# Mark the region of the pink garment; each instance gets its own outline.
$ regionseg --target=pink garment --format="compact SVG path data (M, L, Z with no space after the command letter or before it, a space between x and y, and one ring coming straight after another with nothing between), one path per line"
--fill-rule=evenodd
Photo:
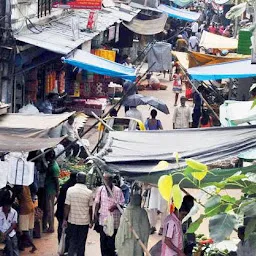
M103 226L104 222L107 217L109 212L109 208L115 205L115 201L121 205L123 205L125 201L124 198L123 194L121 189L115 186L113 186L112 191L114 195L115 200L111 197L108 196L107 190L105 186L100 186L102 187L99 187L96 194L95 203L100 203L100 207L99 212L100 213L99 220L99 224ZM118 229L120 222L121 212L117 209L112 212L114 219L114 229Z
M163 236L163 240L165 236L166 237L171 238L172 242L178 249L182 251L183 249L183 239L182 224L181 222L174 213L171 214L166 217L164 224ZM162 247L161 256L174 256L178 255L175 251L171 249L166 245L164 241L162 243Z
M209 25L209 29L208 27L210 33L212 33L216 34L217 30L216 27L210 26Z

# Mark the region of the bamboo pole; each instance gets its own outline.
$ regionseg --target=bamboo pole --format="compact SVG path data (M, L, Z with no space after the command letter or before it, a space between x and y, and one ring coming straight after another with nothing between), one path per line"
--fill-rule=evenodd
M188 73L187 72L181 65L180 67L182 70L186 75L188 80L194 89L198 94L205 104L206 104L207 108L209 108L217 119L219 122L220 120L220 118L219 117L213 109L208 103L206 100L198 90L191 80Z

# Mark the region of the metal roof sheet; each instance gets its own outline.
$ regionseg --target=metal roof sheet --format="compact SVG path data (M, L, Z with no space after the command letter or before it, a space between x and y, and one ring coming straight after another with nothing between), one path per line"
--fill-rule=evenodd
M112 13L111 9L107 10L103 9L98 12L98 18L95 31L89 32L86 28L89 14L89 10L81 10L72 12L65 15L49 22L41 27L42 28L42 32L35 31L35 29L30 30L26 28L19 33L15 35L15 38L20 41L30 44L58 53L63 54L67 54L85 42L93 39L97 35L101 32L106 30L110 26L117 22L122 22L118 16L122 16L115 13L119 12L116 10ZM79 39L74 40L71 26L72 22L72 17L79 17Z

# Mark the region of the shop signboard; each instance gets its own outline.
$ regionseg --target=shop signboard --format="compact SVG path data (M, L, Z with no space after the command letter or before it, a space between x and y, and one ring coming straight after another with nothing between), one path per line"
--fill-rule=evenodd
M87 29L92 30L92 31L96 28L98 16L98 12L96 11L90 11L87 24Z
M109 41L111 41L115 39L115 31L116 27L115 26L111 26L110 28L109 26L108 40Z
M96 10L100 10L102 7L102 0L53 0L53 5L51 5L55 8L72 9L83 9Z

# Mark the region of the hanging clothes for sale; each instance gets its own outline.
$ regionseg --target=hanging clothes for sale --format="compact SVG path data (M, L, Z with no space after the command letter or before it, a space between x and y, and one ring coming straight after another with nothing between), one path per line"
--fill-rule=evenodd
M171 44L163 42L156 42L151 48L149 51L148 56L148 66L151 67L149 71L154 72L158 72L167 70L171 70L172 64L172 59L171 48L172 48Z

